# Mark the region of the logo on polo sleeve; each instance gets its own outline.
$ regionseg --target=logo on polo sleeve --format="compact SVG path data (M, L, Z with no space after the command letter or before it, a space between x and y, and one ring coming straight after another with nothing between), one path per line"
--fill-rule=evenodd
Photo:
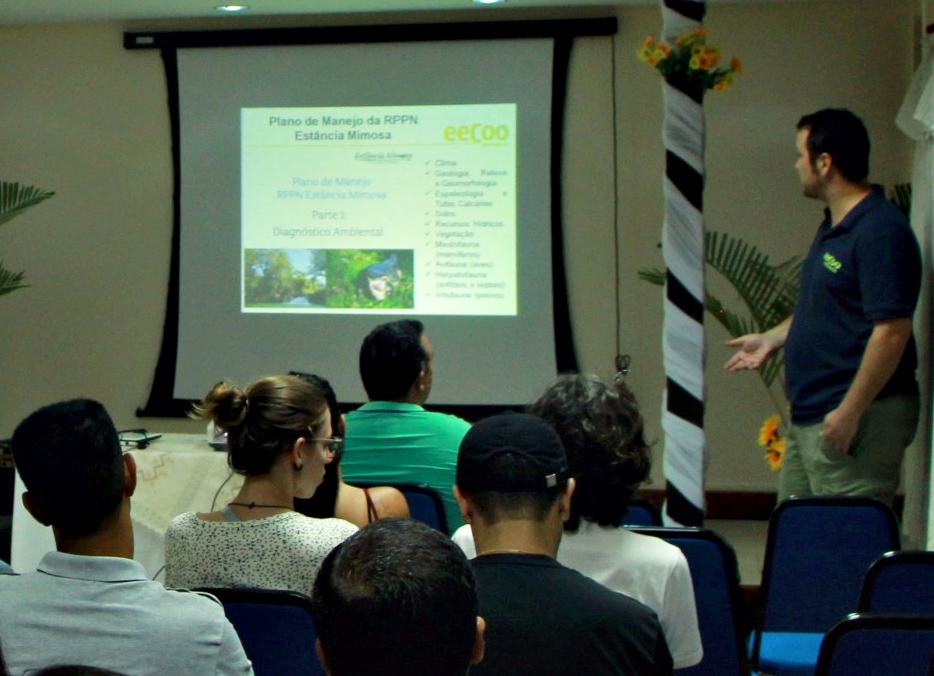
M823 255L823 263L824 267L830 271L835 274L839 271L843 264L835 258L831 253L825 252Z

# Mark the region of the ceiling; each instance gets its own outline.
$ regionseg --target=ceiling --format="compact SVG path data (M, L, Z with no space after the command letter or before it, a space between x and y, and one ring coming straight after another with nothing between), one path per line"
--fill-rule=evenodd
M425 12L458 12L471 19L499 17L514 19L513 10L529 10L592 11L602 8L605 14L611 7L631 5L657 5L659 0L506 0L500 5L480 6L468 0L239 0L249 6L249 10L237 15L237 19L255 20L259 17L281 17L293 15ZM217 19L221 14L214 8L225 0L0 0L0 25L71 22L116 21L125 22ZM723 2L731 1L767 3L820 0L719 0ZM224 21L232 20L231 15L225 15Z

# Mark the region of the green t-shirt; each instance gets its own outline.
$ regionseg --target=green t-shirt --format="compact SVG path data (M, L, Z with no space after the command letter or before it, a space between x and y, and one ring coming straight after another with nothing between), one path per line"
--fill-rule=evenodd
M344 451L341 461L342 479L348 483L424 483L439 493L444 505L449 528L452 532L464 523L452 493L455 478L458 450L461 441L471 425L456 416L427 411L421 405L406 403L377 401L367 403L346 416L347 427Z

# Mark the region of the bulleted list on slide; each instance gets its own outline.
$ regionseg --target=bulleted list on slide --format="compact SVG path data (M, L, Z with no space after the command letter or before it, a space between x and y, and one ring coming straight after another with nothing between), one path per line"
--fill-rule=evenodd
M390 312L445 315L515 316L517 312L516 104L503 104L319 108L241 108L241 189L242 311L247 312L306 312L347 313Z

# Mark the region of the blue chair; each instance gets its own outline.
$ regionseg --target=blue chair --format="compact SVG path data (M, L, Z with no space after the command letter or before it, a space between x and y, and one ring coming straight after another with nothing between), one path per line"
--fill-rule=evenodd
M626 512L621 519L620 525L625 527L634 526L655 526L659 527L663 525L662 517L658 508L652 503L645 499L640 498L632 500Z
M834 625L856 609L863 577L872 562L885 552L899 549L900 537L895 515L885 504L869 498L855 497L808 497L787 499L776 507L770 518L761 588L763 605L760 619L752 637L752 665L754 670L778 676L813 676L823 637Z
M252 661L255 676L324 676L324 671L315 651L316 632L312 617L310 597L295 592L270 590L205 588L197 591L211 593L222 603L227 617L237 632L247 656Z
M353 485L363 488L369 488L377 486L389 486L397 489L402 492L409 506L410 516L450 536L444 505L438 492L433 489L426 484L420 483L363 482L354 482Z
M821 644L815 676L927 676L934 651L934 616L908 616L853 613L833 627Z
M857 612L870 612L874 613L934 615L934 551L906 551L888 552L872 563L864 577L857 606Z
M749 676L750 668L744 639L741 629L741 597L736 552L723 538L713 531L701 528L657 528L635 527L631 531L661 538L681 549L685 556L691 573L704 656L700 664L676 670L677 676Z

